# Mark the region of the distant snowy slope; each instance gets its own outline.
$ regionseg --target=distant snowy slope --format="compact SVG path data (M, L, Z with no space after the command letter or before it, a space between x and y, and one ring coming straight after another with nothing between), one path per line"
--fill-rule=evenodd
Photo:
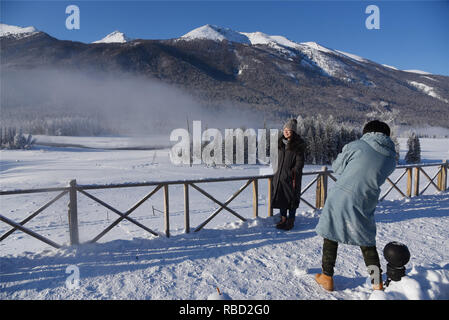
M264 45L274 49L288 56L296 56L299 52L306 56L306 60L302 62L303 66L320 69L321 73L328 76L338 77L343 80L352 81L359 77L350 72L349 68L341 61L341 57L348 59L360 64L369 64L373 62L360 56L339 50L330 49L312 41L299 43L288 39L286 37L278 35L269 35L262 32L241 32L213 25L208 24L190 31L178 39L185 40L206 39L216 41L224 41L234 42L251 45ZM413 73L427 75L431 73L419 70L404 70L402 71ZM384 64L379 64L384 67L395 70L400 69ZM361 81L366 85L372 86L373 83L366 81Z
M10 25L0 23L0 37L9 36L11 36L17 38L27 37L28 36L37 33L38 31L35 27L31 26L27 27L21 27Z
M335 53L335 51L325 47L315 42L302 42L301 45L309 47L318 51L324 52L327 53Z
M421 74L426 75L431 75L431 73L425 71L419 70L402 70L406 72Z
M195 29L187 33L180 38L184 40L205 39L216 41L222 41L224 40L252 45L266 45L280 49L288 49L301 50L304 46L313 48L320 51L329 53L333 51L322 46L314 42L297 43L286 38L286 37L278 35L269 35L262 32L239 32L234 30L213 25L208 24Z
M382 64L382 66L395 70L399 70L399 69L393 66L387 65L386 64Z
M249 39L244 35L228 28L224 28L213 25L208 24L201 27L195 29L183 35L180 39L187 40L201 39L205 39L217 41L221 41L225 40L235 42L250 44Z
M298 50L301 48L297 43L290 40L285 37L277 35L270 35L260 32L253 32L251 33L241 33L248 37L252 45L267 45L271 47L275 48L286 53L288 50L291 55L291 49Z
M296 56L299 54L307 60L303 62L304 66L314 69L318 69L323 75L330 76L343 76L343 78L352 78L351 74L345 70L345 65L332 56L332 54L341 57L340 53L322 46L315 42L310 42L298 43L290 40L283 36L275 35L269 35L262 32L240 32L210 24L192 30L178 39L186 40L205 39L216 41L221 41L225 40L250 45L264 45L277 51L282 54L289 56Z
M416 88L420 91L444 102L449 103L449 101L448 100L441 97L435 90L436 89L432 87L423 83L418 82L414 81L409 81L407 82Z
M335 50L335 51L348 57L359 62L370 62L366 59L361 57L354 54L349 53L338 50Z
M316 50L328 53L332 53L335 51L324 47L314 42L297 43L286 38L286 37L278 35L269 35L262 32L240 32L227 28L207 24L201 27L195 29L182 36L180 39L186 40L203 39L207 39L215 41L221 41L226 40L231 42L235 42L252 45L265 45L279 49L287 49L300 50L305 47L316 49Z
M98 40L91 43L125 43L132 40L132 39L128 37L123 33L119 31L116 30L106 36L100 40Z

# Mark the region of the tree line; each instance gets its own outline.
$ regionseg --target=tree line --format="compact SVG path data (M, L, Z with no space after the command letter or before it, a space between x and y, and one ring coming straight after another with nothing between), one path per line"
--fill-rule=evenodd
M359 139L362 135L360 128L356 128L350 125L338 123L332 115L325 117L321 115L304 117L298 116L297 119L298 123L297 132L305 142L306 147L305 152L305 163L315 165L327 165L331 164L342 150L343 146L352 141ZM67 117L60 119L53 119L47 122L40 119L28 122L29 126L25 126L28 132L51 135L95 135L100 128L95 123L90 121L85 118L75 118ZM0 147L10 149L30 149L36 140L32 138L31 133L26 136L23 133L23 128L9 127L3 127L0 127ZM410 133L407 143L408 151L405 159L406 163L419 163L421 160L421 152L419 138L415 133ZM244 163L248 163L248 137L244 136ZM234 136L233 145L233 163L235 163L237 154L237 142ZM266 157L270 156L270 146L269 135L266 136ZM393 133L392 138L396 145L397 152L399 157L399 143ZM223 164L225 154L224 145L222 146ZM201 149L205 148L208 143L204 142ZM282 129L277 133L282 136ZM246 129L242 127L242 132Z
M17 133L17 129L14 127L0 127L0 148L13 149L30 149L35 143L37 139L33 139L31 133L25 136L20 129Z

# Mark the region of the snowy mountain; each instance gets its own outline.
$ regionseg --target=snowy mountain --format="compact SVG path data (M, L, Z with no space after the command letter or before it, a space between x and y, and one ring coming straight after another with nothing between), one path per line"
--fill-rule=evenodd
M36 28L32 26L26 27L21 27L0 23L0 37L12 37L18 39L29 36L35 34L39 32Z
M98 40L91 43L125 43L129 41L133 40L125 35L125 34L121 32L116 30L106 36L100 40Z
M180 37L180 39L187 40L193 40L197 39L219 41L226 40L230 42L236 42L251 45L267 45L282 50L291 50L293 52L301 49L304 47L313 48L319 51L328 52L332 52L332 50L326 48L314 42L297 43L286 38L287 37L276 35L269 35L262 32L240 32L229 29L207 24L207 25L197 28Z
M344 65L338 61L330 59L326 54L332 53L338 56L342 54L324 47L315 42L311 42L297 43L279 35L269 35L262 32L251 32L253 33L235 31L227 28L223 28L209 24L193 30L182 36L180 39L185 40L204 40L221 41L225 40L231 42L235 42L255 46L267 46L276 50L280 53L291 57L303 55L307 56L307 61L303 61L303 65L312 68L318 68L323 75L333 76L340 74L350 77L345 70ZM355 56L346 54L348 56Z
M305 42L297 43L283 36L277 35L269 35L262 32L240 32L208 24L193 30L182 36L180 39L185 40L204 40L236 42L253 46L267 46L277 51L281 54L291 57L299 56L306 59L300 62L303 66L317 70L324 75L337 77L345 81L359 81L366 85L372 85L374 84L349 71L345 64L340 61L341 57L349 58L355 61L365 63L369 62L368 60L353 54L327 48L315 42Z
M195 29L187 33L180 38L186 40L193 40L197 39L206 40L220 41L224 40L241 43L251 44L248 38L244 35L240 33L227 28L223 28L213 25L208 24L201 27Z
M305 54L309 59L308 64L319 68L324 75L335 76L339 74L346 75L341 79L352 80L349 73L345 71L345 66L338 61L336 57L345 57L361 63L369 63L370 61L357 55L338 50L327 48L315 42L304 42L298 43L290 40L283 36L275 35L270 35L260 32L239 32L228 28L224 28L214 25L207 24L191 31L179 38L183 40L204 40L237 42L238 43L252 45L263 45L271 47L287 55L295 56L299 52ZM403 70L403 71L426 75L431 73L419 70ZM397 70L397 68L386 65L382 66ZM335 59L330 59L329 54L335 57Z
M253 33L235 31L228 28L224 28L217 26L208 24L195 29L180 37L180 39L187 40L194 40L198 39L203 40L221 41L225 40L230 42L234 42L251 45L267 45L282 50L297 50L300 46L300 45L282 36L276 36L270 35L260 32L251 32Z
M281 35L271 35L261 32L241 32L213 25L205 25L189 32L178 38L163 40L151 40L141 39L133 41L117 30L95 43L86 43L56 39L43 32L37 32L34 28L2 27L2 34L14 34L14 36L0 36L1 52L0 59L2 67L13 70L31 68L56 68L82 70L98 70L102 72L128 73L140 75L177 86L185 90L206 104L219 107L225 100L250 111L262 112L267 119L277 119L300 114L331 114L340 121L364 122L368 114L383 112L399 111L402 125L426 125L448 127L449 76L403 71L393 67L375 62L353 53L326 47L316 42L295 42ZM113 46L98 46L97 43L114 43ZM18 35L30 35L23 38L18 39Z

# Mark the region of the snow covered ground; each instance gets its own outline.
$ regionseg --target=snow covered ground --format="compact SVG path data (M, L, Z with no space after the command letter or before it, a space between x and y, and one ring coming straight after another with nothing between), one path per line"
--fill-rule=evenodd
M277 217L251 219L246 222L227 223L215 229L207 229L197 233L179 235L169 238L159 237L154 239L137 237L129 240L118 240L59 250L49 249L35 253L29 252L1 256L1 299L207 299L218 287L233 299L367 299L371 298L418 299L449 299L449 246L447 234L449 223L449 195L447 194L426 196L410 200L385 201L380 206L376 217L378 224L378 248L382 248L390 241L396 240L407 244L412 255L411 260L407 266L409 279L415 281L402 288L397 286L403 282L392 284L380 298L378 293L372 298L360 249L353 246L340 246L335 278L336 291L332 293L325 292L314 283L313 274L320 271L321 240L313 231L319 216L302 212L298 217L296 227L289 232L278 231L273 226ZM78 288L69 289L65 283L67 277L66 268L72 264L79 268L80 283ZM383 270L387 263L382 260Z
M259 185L259 218L252 218L252 198L251 187L244 191L229 206L249 220L241 222L224 210L200 232L184 234L183 197L182 186L170 186L170 238L153 236L124 220L97 243L55 250L21 232L16 232L0 243L0 299L206 299L219 288L233 299L387 299L449 299L449 193L434 194L435 190L430 188L425 196L404 200L394 191L379 206L377 211L379 252L389 241L399 241L408 244L412 257L407 266L409 281L392 284L382 295L371 296L360 248L340 245L335 277L336 291L329 294L317 287L312 275L320 270L321 240L313 231L320 215L303 204L298 210L296 227L290 232L277 231L273 226L278 218L266 216L266 182ZM224 168L174 166L169 162L167 149L149 150L112 150L37 146L32 150L20 151L0 150L1 190L64 186L72 179L76 179L78 184L103 184L127 182L157 181L213 177L258 175L261 171L261 166L243 165ZM61 244L68 244L67 201L65 196L27 224L29 228ZM79 226L81 243L91 239L116 219L118 215L78 193ZM1 196L1 213L16 221L20 221L58 194L54 193ZM122 211L128 209L150 191L151 187L90 191L96 196ZM162 195L160 191L130 216L159 233L163 233ZM448 159L448 139L421 139L422 157L426 163ZM192 230L216 208L215 204L194 190L190 190ZM222 202L241 186L245 181L224 183L198 184ZM69 289L65 282L69 275L65 269L72 264L79 269L80 283L78 288ZM406 152L405 139L401 139L401 159ZM312 187L306 198L314 204L314 191ZM0 235L11 228L0 222ZM317 170L321 166L306 166L305 171ZM306 175L303 182L304 187L313 177ZM109 147L114 145L111 138L103 142ZM73 138L79 146L83 142ZM386 270L386 262L382 261L383 269ZM433 169L429 168L429 174L433 176Z

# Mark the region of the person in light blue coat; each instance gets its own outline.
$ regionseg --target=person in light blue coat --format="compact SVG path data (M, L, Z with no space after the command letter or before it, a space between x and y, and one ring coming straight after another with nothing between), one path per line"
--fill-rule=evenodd
M363 135L360 140L354 141L344 146L341 152L332 165L333 172L338 175L336 184L330 191L321 214L316 230L317 234L324 238L323 246L322 273L316 275L317 282L329 291L333 290L333 275L337 253L338 243L360 246L367 267L372 265L379 267L380 280L377 278L375 289L382 289L380 262L376 247L376 228L374 214L380 194L380 187L394 170L396 165L396 154L394 142L390 139L390 128L383 122L376 120L368 123L364 126Z

